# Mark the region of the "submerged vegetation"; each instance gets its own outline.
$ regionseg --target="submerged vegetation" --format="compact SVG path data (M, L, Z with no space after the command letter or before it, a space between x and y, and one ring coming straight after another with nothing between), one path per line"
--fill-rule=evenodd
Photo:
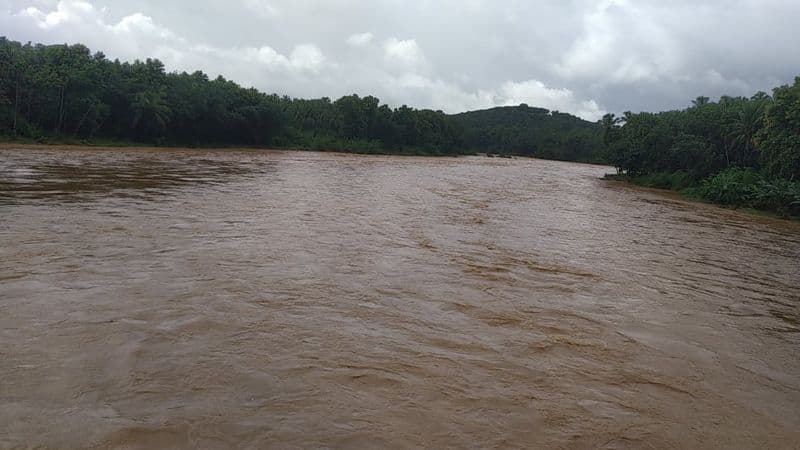
M101 53L93 53L83 45L31 45L0 38L0 138L45 142L122 142L184 146L262 146L375 153L443 155L487 151L570 160L597 161L602 151L598 125L567 114L522 106L454 115L402 106L396 109L382 103L375 97L346 96L334 101L328 98L306 100L264 93L237 84L220 76L212 79L202 72L167 73L161 61L150 59L131 63L108 59Z
M761 92L750 98L738 97L723 97L716 103L705 97L699 97L685 110L657 113L626 113L622 118L607 114L601 121L606 160L617 168L621 178L649 186L685 191L689 194L718 204L772 211L784 216L800 216L800 77L793 84L776 88L771 96Z

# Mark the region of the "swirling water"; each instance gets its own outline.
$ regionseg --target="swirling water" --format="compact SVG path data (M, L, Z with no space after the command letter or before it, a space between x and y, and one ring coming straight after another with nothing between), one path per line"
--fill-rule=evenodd
M793 448L800 439L800 224L756 217L600 180L607 167L521 159L372 157L322 153L194 150L5 148L0 157L0 447L193 448L462 448L537 447L560 448Z

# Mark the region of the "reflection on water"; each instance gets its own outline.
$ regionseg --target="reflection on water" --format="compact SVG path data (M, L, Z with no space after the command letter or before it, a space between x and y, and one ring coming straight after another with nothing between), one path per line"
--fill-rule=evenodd
M800 224L754 217L599 180L603 167L531 160L396 158L284 152L145 150L11 150L0 152L0 447L397 447L790 448L800 441L800 362L796 355L800 334Z

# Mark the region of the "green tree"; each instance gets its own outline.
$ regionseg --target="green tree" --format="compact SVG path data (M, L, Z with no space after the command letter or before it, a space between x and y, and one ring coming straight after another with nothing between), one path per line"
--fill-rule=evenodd
M729 157L729 162L742 167L754 166L757 162L757 149L756 138L763 125L764 113L764 101L749 101L741 103L732 119L726 126L726 135L734 152L732 158Z
M796 77L793 85L783 86L775 89L772 103L766 108L764 129L758 135L757 141L763 154L763 161L766 168L772 175L793 179L800 180L800 77Z
M145 91L136 93L131 104L133 115L131 127L138 132L139 137L145 140L157 139L162 136L167 127L172 112L165 100L166 94L164 89L156 91Z

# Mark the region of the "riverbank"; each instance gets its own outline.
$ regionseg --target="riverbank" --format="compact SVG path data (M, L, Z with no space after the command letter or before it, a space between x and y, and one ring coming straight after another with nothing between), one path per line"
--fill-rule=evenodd
M0 148L23 147L51 148L60 147L118 148L153 148L176 149L234 149L267 150L306 151L331 152L367 155L425 156L473 156L478 153L471 151L467 151L460 153L443 153L432 149L416 148L406 148L394 150L383 148L373 143L366 141L355 141L318 143L311 145L283 145L257 146L214 144L193 146L179 145L154 145L150 143L142 143L130 141L66 139L54 140L40 140L22 138L10 139L0 136Z
M733 168L698 182L694 180L685 172L665 173L657 173L640 176L629 176L625 174L605 174L604 180L618 181L661 190L676 192L684 199L712 204L753 214L790 220L800 220L800 183L782 179L770 179L752 170Z

